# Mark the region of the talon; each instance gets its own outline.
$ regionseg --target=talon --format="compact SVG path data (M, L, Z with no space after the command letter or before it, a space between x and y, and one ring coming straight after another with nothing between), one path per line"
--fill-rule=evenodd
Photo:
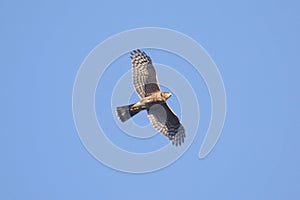
M138 110L138 107L133 107L132 110Z

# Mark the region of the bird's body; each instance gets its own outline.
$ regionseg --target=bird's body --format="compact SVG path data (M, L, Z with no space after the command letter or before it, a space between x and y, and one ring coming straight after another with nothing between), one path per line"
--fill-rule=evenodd
M166 102L171 96L171 92L162 92L159 87L155 70L151 60L149 56L145 53L139 50L134 50L131 54L132 65L133 69L133 84L137 93L141 97L140 101L134 104L129 105L125 106L117 107L117 115L122 122L124 122L135 115L142 110L146 110L149 118L155 129L161 132L171 140L173 144L177 145L181 145L184 141L185 133L184 129L180 122L178 118L169 107Z
M167 92L166 92L156 91L158 92L151 93L151 95L145 97L140 100L140 101L133 105L132 109L134 110L138 108L143 109L141 110L148 109L155 104L160 104L165 103L167 99L171 96L171 93Z

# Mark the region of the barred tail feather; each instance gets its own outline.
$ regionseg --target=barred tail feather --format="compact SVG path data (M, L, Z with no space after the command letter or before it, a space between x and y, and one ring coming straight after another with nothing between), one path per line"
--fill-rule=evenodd
M129 119L138 113L141 110L133 110L129 109L135 104L132 104L130 105L117 107L116 110L118 118L123 122L127 121Z

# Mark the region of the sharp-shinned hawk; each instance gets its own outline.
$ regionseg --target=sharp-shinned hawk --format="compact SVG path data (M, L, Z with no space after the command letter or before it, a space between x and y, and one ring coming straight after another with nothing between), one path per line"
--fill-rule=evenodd
M177 117L165 101L172 95L170 92L162 92L159 86L155 69L152 63L151 59L145 52L138 50L131 51L132 73L133 84L136 91L140 98L140 101L134 104L129 105L125 106L117 107L117 115L122 122L124 122L138 113L143 110L146 110L149 118L151 122L156 130L162 133L171 140L173 144L177 146L183 144L185 136L185 132L184 128Z

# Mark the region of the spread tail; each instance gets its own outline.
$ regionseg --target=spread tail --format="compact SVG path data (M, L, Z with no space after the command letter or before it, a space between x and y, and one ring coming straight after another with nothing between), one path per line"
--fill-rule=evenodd
M124 122L128 120L130 118L137 114L140 110L131 110L131 107L135 104L132 104L130 105L117 107L116 109L117 115L122 122Z

